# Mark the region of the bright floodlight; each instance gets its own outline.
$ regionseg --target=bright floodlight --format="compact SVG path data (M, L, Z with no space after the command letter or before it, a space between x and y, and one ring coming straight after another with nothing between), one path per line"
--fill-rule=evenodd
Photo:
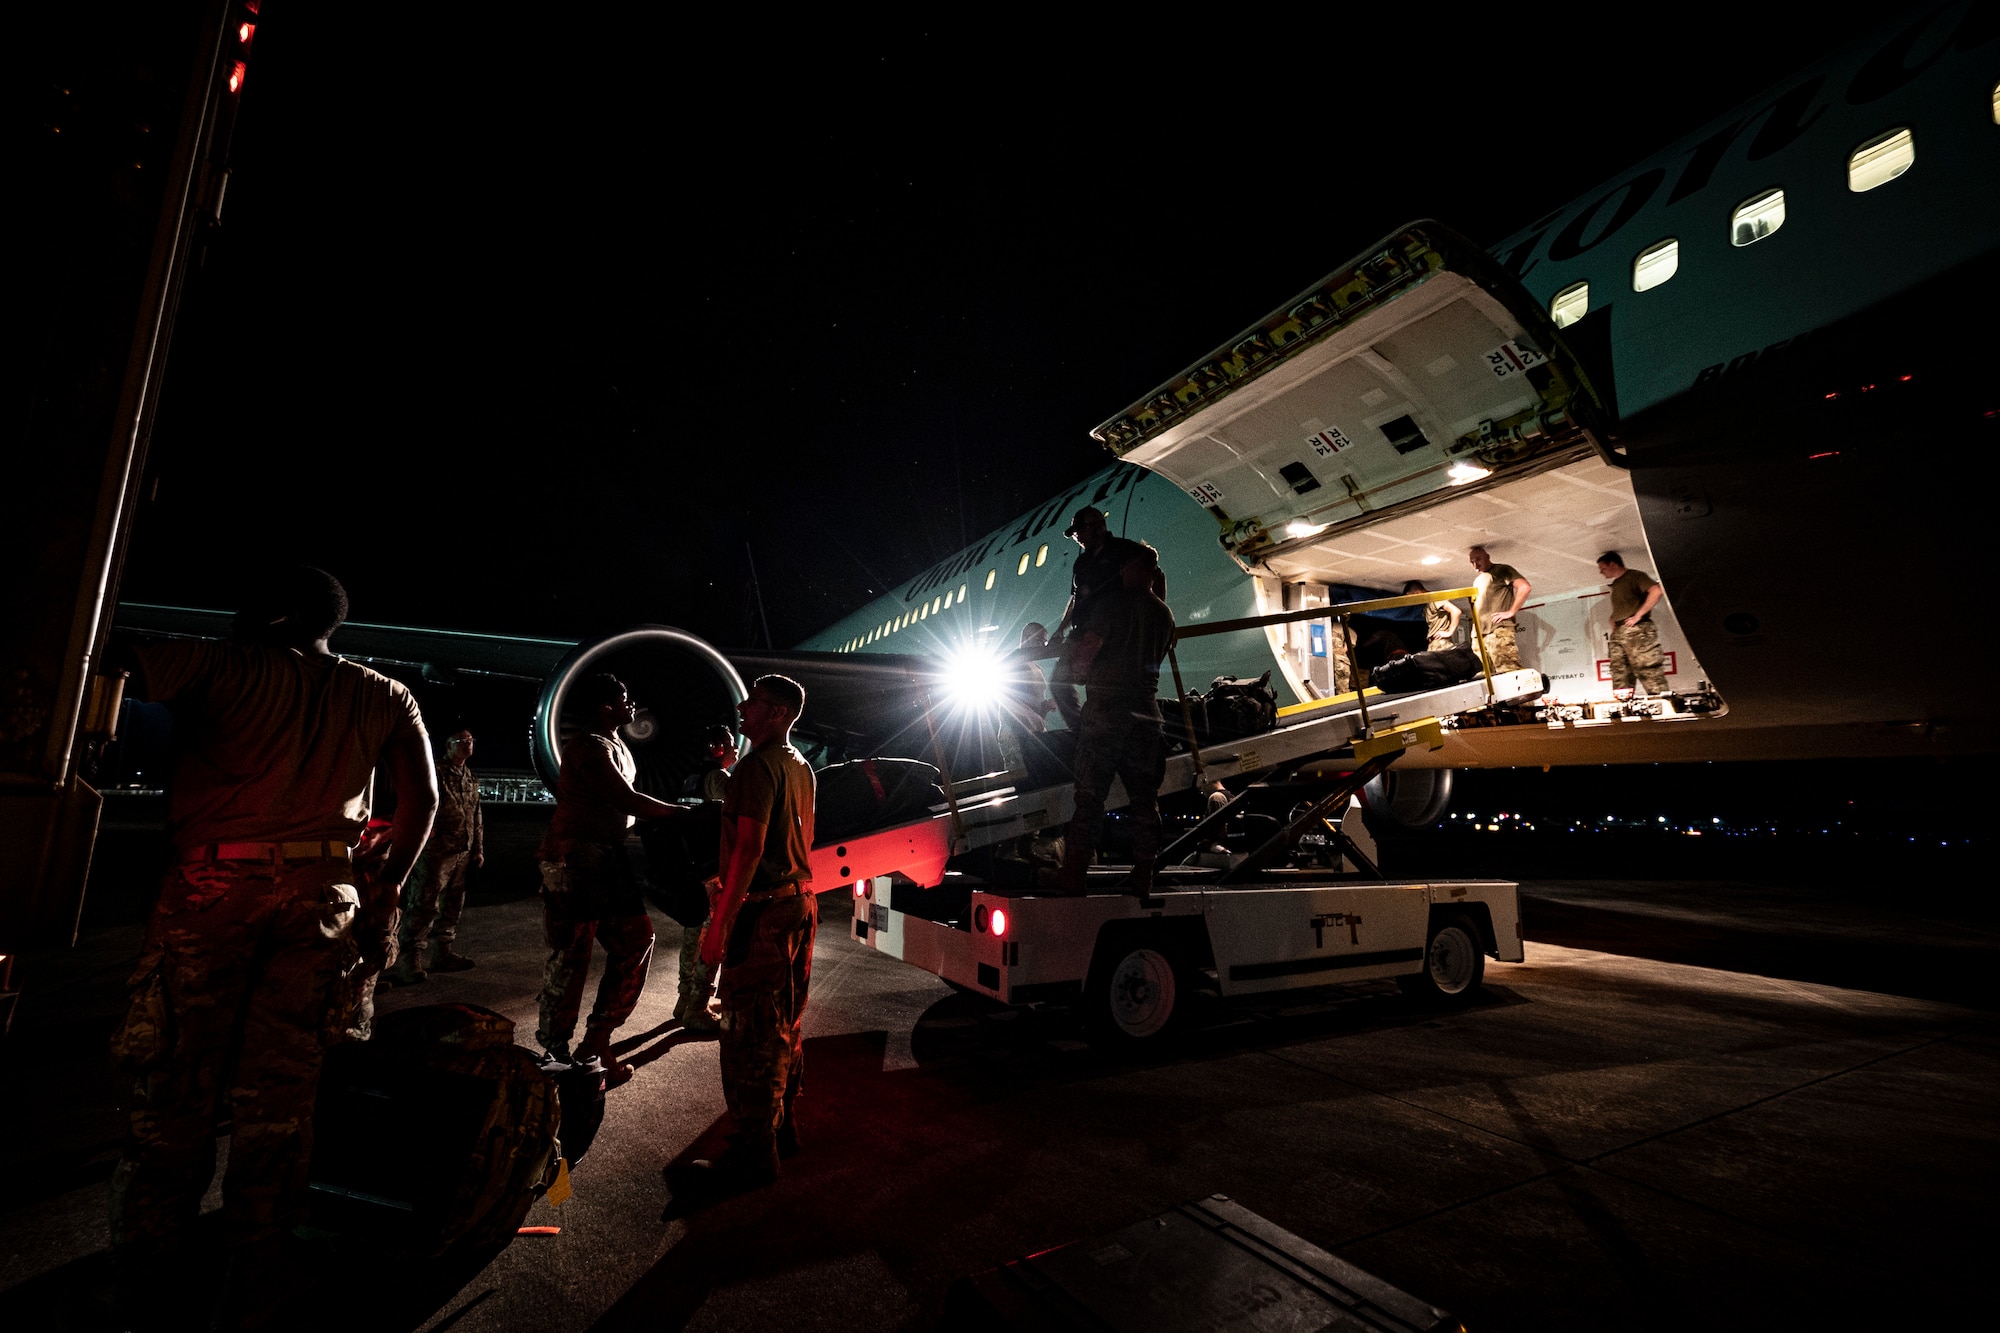
M943 690L947 700L955 709L971 712L991 712L999 707L1004 693L1006 674L1005 665L999 655L983 644L974 644L947 655L944 665Z
M1448 470L1448 476L1451 486L1463 485L1491 475L1491 470L1466 462L1460 462L1452 465Z

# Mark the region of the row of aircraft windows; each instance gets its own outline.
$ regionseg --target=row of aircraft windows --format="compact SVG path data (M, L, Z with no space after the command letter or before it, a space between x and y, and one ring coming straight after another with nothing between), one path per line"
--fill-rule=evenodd
M949 590L861 635L846 642L836 651L851 652L888 636L952 607L965 604L970 584L962 584L953 592ZM1046 564L1050 549L1049 543L1044 543L1033 553L1023 551L1017 563L1015 576L1025 576L1030 568L1040 568ZM997 567L986 572L982 590L990 591L995 587L999 572Z
M1899 177L1913 165L1915 158L1914 137L1908 128L1897 128L1860 144L1848 157L1848 189L1855 194L1870 191ZM1783 189L1769 189L1741 202L1730 216L1730 238L1733 246L1746 247L1777 232L1787 219ZM1632 291L1644 292L1663 285L1677 274L1679 262L1679 240L1670 237L1642 249L1632 261ZM1589 283L1574 283L1554 295L1549 310L1558 329L1581 319L1589 308ZM2000 125L2000 85L1995 86L1993 98L1995 123Z

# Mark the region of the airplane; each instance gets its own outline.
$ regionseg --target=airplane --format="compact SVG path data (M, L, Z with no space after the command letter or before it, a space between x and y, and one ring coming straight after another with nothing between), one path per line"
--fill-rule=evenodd
M1991 75L2000 21L1989 7L1958 2L1889 23L1484 250L1433 221L1404 226L1109 417L1092 434L1117 460L784 652L718 654L652 629L582 645L349 626L342 647L384 665L449 665L542 685L535 705L534 765L552 776L562 685L586 668L651 673L654 696L703 700L689 715L720 718L747 671L789 670L823 700L816 755L932 752L918 718L959 683L986 679L1029 622L1058 626L1077 549L1062 531L1084 504L1156 547L1181 629L1392 596L1410 579L1440 590L1471 581L1465 553L1476 543L1529 576L1535 590L1519 617L1522 661L1548 681L1536 706L1459 719L1440 750L1408 753L1396 774L1426 822L1443 808L1454 768L1991 752L1997 728L1981 672L1994 632L1979 604L1973 531L1938 482L1971 481L1995 454L1996 404L1978 323L1995 295L2000 92ZM1187 687L1268 673L1280 707L1292 716L1334 696L1327 621L1305 620L1183 639L1175 659ZM1674 705L1655 718L1616 705L1605 668L1608 611L1595 557L1609 548L1666 585L1659 621ZM201 613L122 606L118 623L130 632L217 632ZM1413 608L1363 621L1421 645Z
M1156 545L1181 627L1389 595L1416 579L1437 590L1471 581L1466 550L1477 543L1532 578L1533 594L1519 618L1523 662L1548 677L1547 703L1521 725L1457 728L1440 751L1407 756L1402 768L1962 753L1994 749L1994 709L1979 666L1991 657L1993 618L1979 609L1975 536L1952 494L1992 467L1998 407L1983 325L1994 304L2000 157L1999 15L1989 6L1951 3L1893 21L1483 251L1428 221L1402 228L1135 400L1092 432L1118 461L797 645L816 652L928 654L955 660L1013 646L1030 620L1053 628L1063 614L1076 547L1060 534L1080 505L1106 510L1112 531ZM1675 695L1709 696L1716 706L1635 725L1602 725L1609 615L1595 557L1608 549L1662 580L1661 633ZM1183 640L1178 660L1190 687L1270 671L1280 704L1297 707L1329 693L1323 631L1302 622Z

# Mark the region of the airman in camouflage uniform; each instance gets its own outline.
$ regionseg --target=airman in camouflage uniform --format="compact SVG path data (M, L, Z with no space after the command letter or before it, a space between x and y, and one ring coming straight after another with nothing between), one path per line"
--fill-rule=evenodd
M627 834L636 818L686 817L680 807L649 798L632 787L637 765L618 734L637 714L622 682L606 673L584 679L573 688L572 700L592 725L563 746L555 812L540 851L545 941L550 949L541 996L538 1038L552 1066L571 1062L571 1041L579 1013L594 938L606 948L605 967L575 1060L601 1062L613 1083L630 1078L631 1068L611 1055L612 1033L633 1013L649 969L655 933L624 846Z
M352 934L357 956L342 982L340 997L329 1030L329 1040L365 1041L371 1038L375 994L380 978L397 964L401 892L383 883L371 868L388 854L389 824L387 820L371 820L353 854L360 902Z
M759 678L739 708L742 733L754 746L729 773L725 797L719 877L713 882L714 908L702 940L702 961L723 966L719 990L721 1075L731 1123L728 1147L718 1159L696 1161L695 1168L721 1184L761 1185L776 1179L779 1157L798 1150L794 1105L803 1083L802 1027L817 921L809 858L814 829L816 788L812 770L789 742L791 728L802 711L805 693L794 680L773 675Z
M1475 630L1482 638L1488 663L1495 674L1521 669L1515 618L1530 594L1532 586L1527 578L1511 565L1494 563L1483 545L1469 549L1469 562L1476 571Z
M1142 543L1132 543L1115 580L1108 582L1079 615L1074 633L1064 648L1064 660L1087 687L1072 770L1075 778L1073 817L1066 832L1064 858L1055 886L1068 893L1082 893L1101 832L1104 804L1114 777L1122 780L1126 788L1135 862L1128 889L1140 895L1151 891L1160 824L1157 794L1164 774L1165 754L1157 696L1160 665L1173 639L1174 619L1163 599L1164 583L1154 549Z
M134 649L135 694L175 708L179 751L170 784L169 832L178 863L166 877L131 984L131 1007L113 1042L114 1057L135 1079L128 1140L113 1176L110 1204L119 1299L154 1311L213 1173L215 1127L226 1103L233 1129L223 1209L233 1255L222 1301L239 1309L302 1214L322 1049L357 949L352 935L361 897L349 850L365 829L374 769L385 764L400 794L390 851L375 872L398 887L422 844L436 806L426 737L415 702L402 685L330 654L325 640L346 616L345 590L321 570L280 571L269 590L237 617L235 642L175 641Z
M1607 648L1613 689L1631 689L1636 685L1643 694L1664 694L1670 691L1664 667L1665 657L1651 613L1663 596L1663 587L1645 572L1626 568L1618 551L1606 551L1598 558L1599 573L1610 582L1612 624Z
M428 967L442 971L458 971L473 967L473 961L452 949L465 900L467 875L483 866L483 828L478 783L468 764L476 743L470 730L462 729L449 738L436 770L440 796L439 812L428 845L403 894L397 965L388 978L397 985L417 983L426 980L425 945L434 938L437 947Z

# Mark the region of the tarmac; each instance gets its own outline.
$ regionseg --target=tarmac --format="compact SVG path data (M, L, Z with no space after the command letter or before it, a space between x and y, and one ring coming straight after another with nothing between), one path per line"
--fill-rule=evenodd
M836 919L819 933L808 1015L801 1151L776 1186L704 1205L676 1195L661 1170L713 1148L722 1109L713 1042L689 1040L670 1021L679 928L663 917L650 985L619 1046L635 1064L560 1209L538 1201L526 1221L561 1233L520 1238L458 1288L416 1310L371 1301L367 1272L329 1273L315 1302L327 1327L477 1330L937 1329L953 1281L1030 1253L1101 1235L1216 1192L1454 1315L1473 1330L1865 1328L1984 1321L2000 1159L2000 1027L1992 996L2000 928L1910 889L1892 897L1713 880L1528 882L1525 963L1488 965L1485 994L1462 1010L1425 1011L1382 982L1318 990L1282 1003L1209 1003L1195 1028L1160 1057L1118 1063L1097 1053L1061 1010L1011 1011L856 945ZM131 921L95 927L71 953L24 961L27 999L0 1057L0 1167L14 1186L0 1197L0 1322L11 1328L95 1327L93 1294L103 1286L105 1184L118 1147L118 1089L101 1056L139 933ZM382 1007L465 1000L507 1014L530 1042L543 953L535 900L477 901L458 941L479 967L385 995ZM831 920L850 900L822 899Z

